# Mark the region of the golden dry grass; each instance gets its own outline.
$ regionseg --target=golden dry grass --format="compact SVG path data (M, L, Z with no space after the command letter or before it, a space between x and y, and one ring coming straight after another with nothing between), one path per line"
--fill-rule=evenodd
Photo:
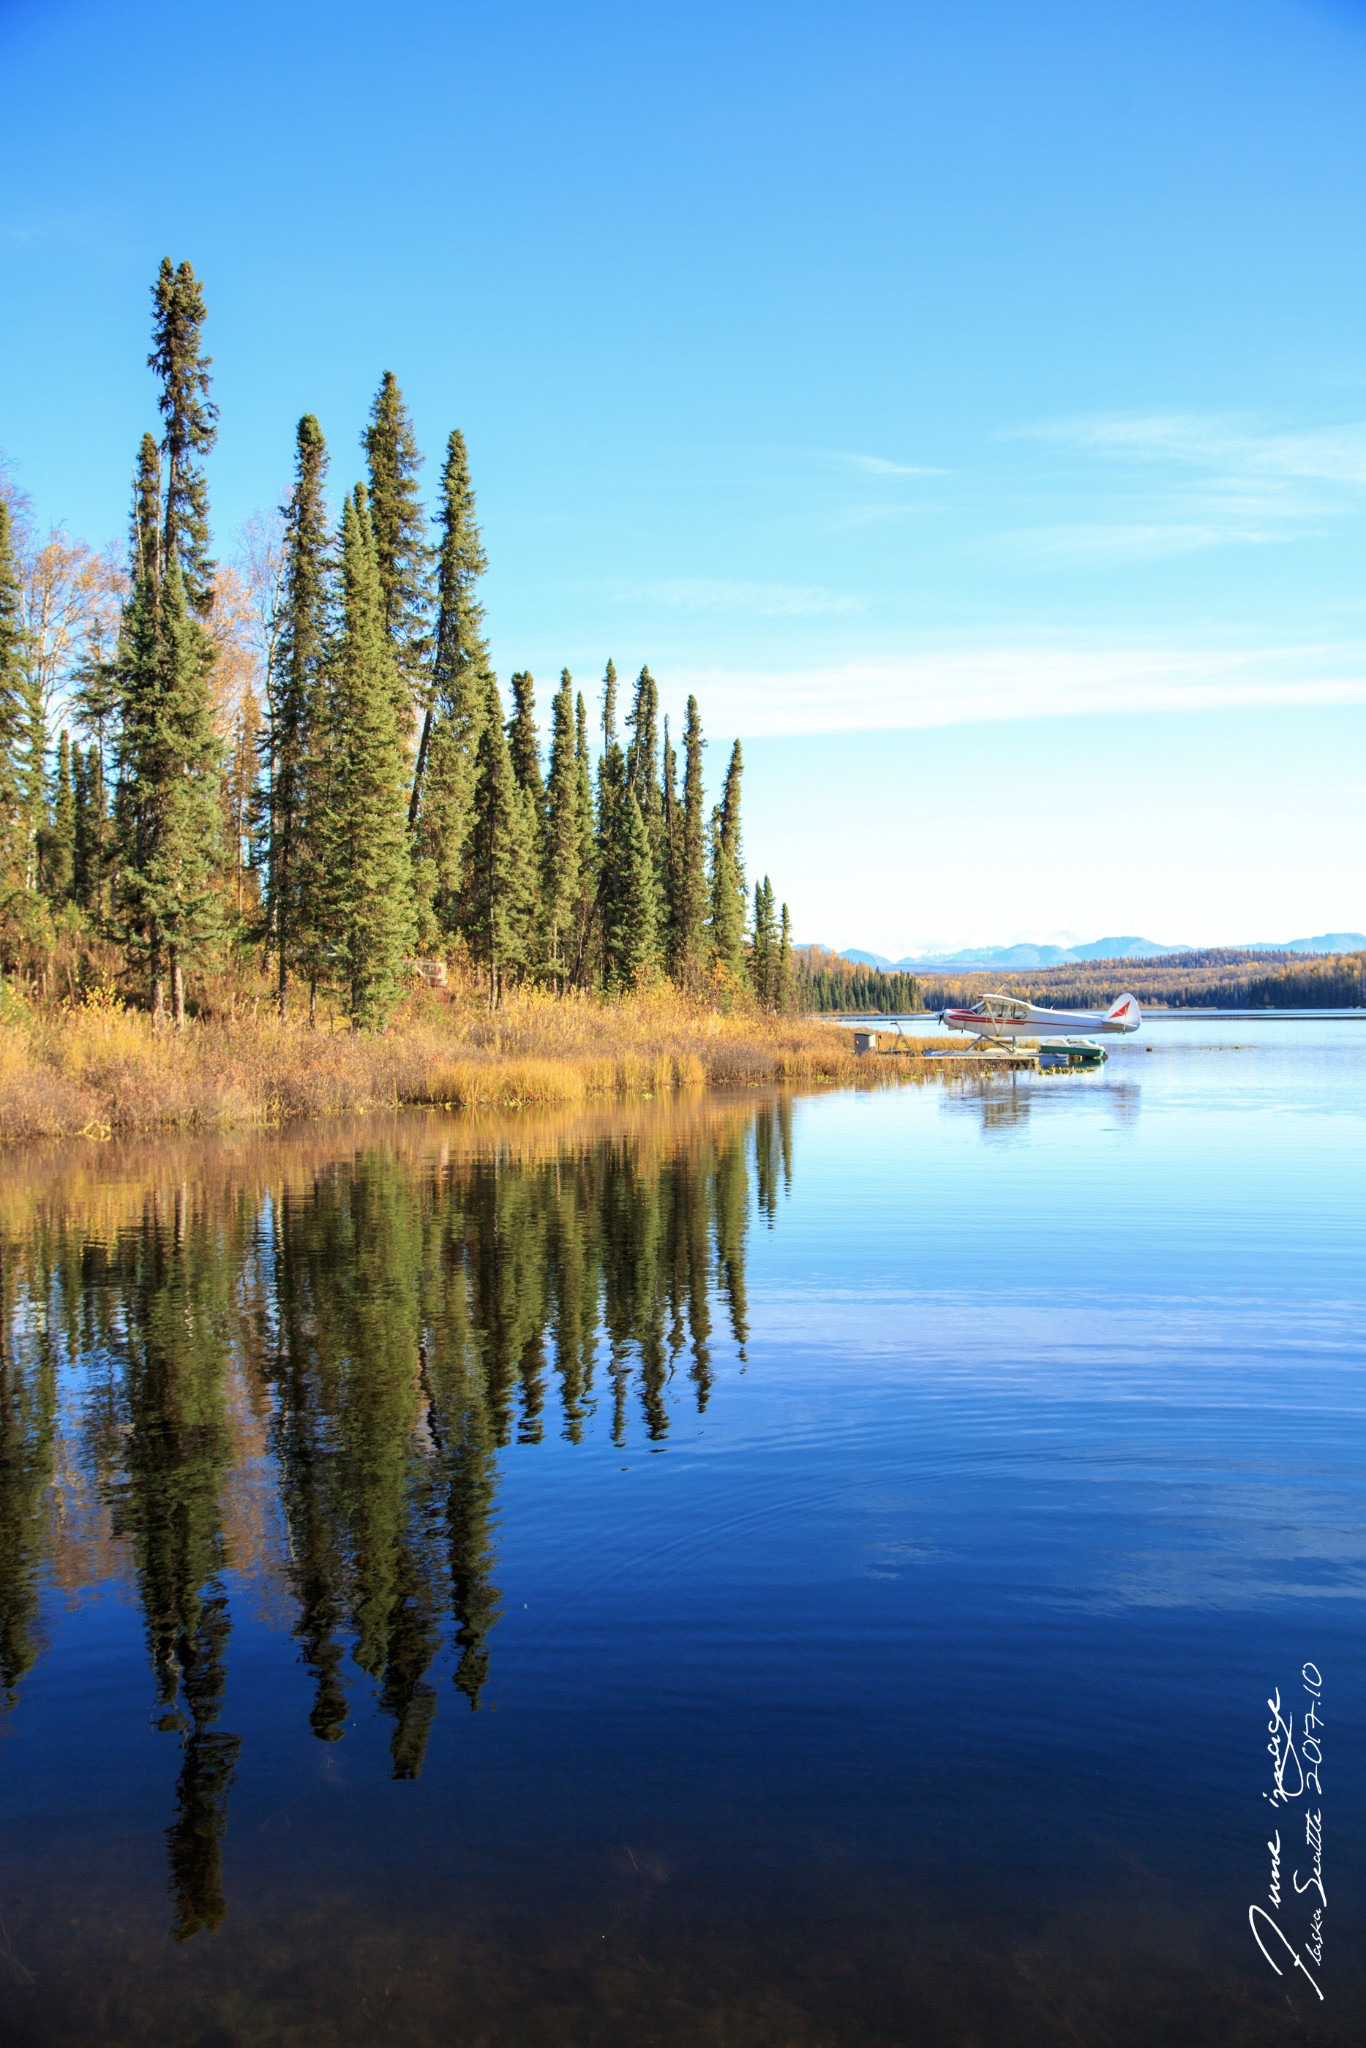
M523 991L495 1012L424 990L410 998L391 1030L379 1037L279 1020L267 1012L197 1021L178 1034L107 997L59 1006L29 1006L10 998L0 1017L0 1144L42 1137L103 1136L145 1130L225 1130L423 1105L469 1108L580 1107L600 1099L653 1096L682 1089L879 1083L924 1077L933 1070L920 1058L856 1060L848 1033L837 1025L752 1013L720 1014L668 991L613 1001Z

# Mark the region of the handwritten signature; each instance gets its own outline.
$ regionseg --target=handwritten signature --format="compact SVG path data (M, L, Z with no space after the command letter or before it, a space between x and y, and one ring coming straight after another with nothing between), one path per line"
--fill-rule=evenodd
M1267 1896L1274 1913L1257 1901L1249 1907L1249 1926L1264 1958L1278 1976L1284 1976L1284 1959L1305 1976L1321 2003L1325 1997L1315 1974L1323 1965L1324 1921L1327 1904L1323 1875L1323 1826L1321 1806L1308 1806L1307 1794L1322 1799L1322 1680L1317 1666L1307 1662L1300 1673L1305 1700L1286 1706L1277 1687L1267 1702L1269 1713L1267 1750L1272 1760L1272 1790L1261 1795L1278 1811L1303 1798L1307 1875L1295 1868L1291 1880L1295 1899L1314 1895L1307 1933L1301 1937L1303 1955L1275 1917L1282 1911L1282 1843L1279 1825L1266 1845L1270 1860Z

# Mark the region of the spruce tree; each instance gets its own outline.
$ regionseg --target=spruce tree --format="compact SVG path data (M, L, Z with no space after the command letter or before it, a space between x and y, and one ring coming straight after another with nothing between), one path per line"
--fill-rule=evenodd
M636 683L631 710L626 720L631 736L626 759L627 781L637 798L657 859L662 852L663 832L663 792L660 778L659 715L658 688L647 666L643 666Z
M370 517L381 593L383 625L390 643L409 715L414 715L426 702L426 672L431 653L431 552L426 541L426 515L419 496L418 474L423 464L403 397L392 372L385 370L361 441L368 460Z
M153 1015L160 1018L164 1004L164 962L158 937L150 925L138 878L152 848L157 802L157 716L160 681L158 620L161 582L160 458L154 437L145 433L139 447L134 483L129 552L129 593L122 609L118 647L113 665L117 700L117 766L114 805L117 874L115 908L126 952L144 963L150 977Z
M268 931L276 953L279 1013L285 1016L290 970L317 966L322 865L329 860L323 805L329 781L324 754L329 740L327 712L331 569L325 494L328 459L324 437L315 416L304 415L296 431L295 485L285 509L284 564L268 745L271 784L267 908Z
M105 733L117 708L117 696L111 689L115 663L97 660L83 674L76 697L77 717L93 735L83 752L73 748L73 783L76 802L75 898L101 929L107 913L107 884L111 860L111 831L104 759Z
M467 930L473 956L487 976L490 1008L497 1008L507 985L526 967L535 907L532 823L526 797L514 776L496 683L490 678L488 703L478 746L469 864L470 868Z
M340 863L339 956L346 980L353 1029L379 1029L389 1020L401 990L404 959L413 943L413 912L406 821L407 770L400 731L394 657L385 627L382 590L364 486L358 485L345 504L340 541L341 626L336 655L336 848Z
M612 933L608 951L614 985L631 991L647 987L657 978L660 969L659 906L655 852L634 788L626 788L622 809L620 886L616 898L618 925Z
M546 803L547 812L542 895L546 970L559 988L566 986L574 967L576 924L582 886L578 772L572 680L566 668L552 706L552 731Z
M75 873L76 833L76 813L69 734L63 729L59 738L57 761L52 780L50 807L50 825L43 836L42 857L42 886L50 902L57 908L72 898Z
M154 291L154 342L147 362L161 380L160 408L165 424L162 448L166 461L162 554L167 562L174 556L180 563L186 605L198 618L206 617L211 601L214 563L208 558L209 538L206 481L197 459L211 450L216 440L218 410L208 397L211 359L202 352L201 337L206 315L201 287L188 261L176 268L165 258Z
M761 1005L772 1010L777 1007L778 979L778 942L774 893L770 879L766 875L763 881L755 884L751 954L751 977L755 993Z
M676 947L675 943L682 864L682 820L678 797L676 755L670 739L669 723L666 716L663 726L661 789L661 811L660 908L662 953L669 971L673 973Z
M145 828L138 867L129 879L156 972L164 965L169 969L173 1023L180 1028L185 1020L185 972L215 941L220 927L219 902L212 885L219 839L219 763L207 685L210 655L204 630L189 608L179 555L171 553L162 577L154 629L154 694L135 770L145 799Z
M586 706L583 694L578 692L575 703L575 803L578 849L579 893L575 916L574 983L582 987L591 981L595 910L598 881L598 853Z
M121 903L129 949L144 956L150 969L154 1015L162 1009L165 970L169 969L174 1021L184 1023L184 969L216 939L219 917L211 880L219 841L219 766L208 691L214 648L202 622L213 600L206 485L198 460L215 444L217 410L208 397L210 360L201 349L205 310L200 286L188 262L175 269L166 258L153 291L154 323L150 365L160 377L166 465L163 496L155 444L144 436L135 486L130 593L124 612L116 669L122 698L119 805L123 844Z
M154 1016L161 1016L168 971L174 1023L184 1025L184 969L213 944L220 920L211 881L218 851L218 763L208 684L214 649L189 603L184 556L199 588L209 589L204 482L188 455L211 440L212 410L202 398L207 383L198 347L197 288L190 273L190 312L183 318L180 272L158 298L159 347L154 359L165 364L168 470L176 448L178 506L161 506L157 444L144 435L135 476L129 595L124 607L115 669L121 698L118 822L121 845L119 907L127 949L148 967Z
M597 922L601 940L601 971L607 986L620 986L624 975L625 896L629 858L626 759L617 736L616 711L616 670L610 658L604 676L602 723L604 744L598 767L597 840L598 887L597 892Z
M86 911L95 910L99 863L100 821L96 811L96 777L98 765L97 748L92 744L87 748L72 746L71 761L73 819L73 858L72 895L74 901Z
M467 851L473 816L476 755L488 706L492 677L476 586L488 565L477 520L464 439L457 429L450 434L441 482L440 539L437 562L437 622L433 660L409 803L409 820L426 896L431 938L454 931L464 918Z
M705 745L696 697L688 696L684 734L684 776L679 873L672 937L671 971L676 982L687 988L697 988L705 974L708 891L706 868L705 801L702 758Z
M541 770L539 736L535 716L534 677L528 672L518 672L510 678L515 711L507 726L510 755L514 774L520 787L527 793L534 813L539 820L544 815L545 793Z
M781 909L776 996L775 1006L780 1014L787 1014L791 1007L793 991L793 973L791 923L788 905L784 902Z
M83 907L86 902L87 851L89 843L88 794L85 751L77 741L70 746L70 770L72 794L72 866L71 899Z
M710 903L710 943L713 962L743 981L746 893L740 834L740 786L743 763L738 739L733 747L721 801L712 815L712 861Z

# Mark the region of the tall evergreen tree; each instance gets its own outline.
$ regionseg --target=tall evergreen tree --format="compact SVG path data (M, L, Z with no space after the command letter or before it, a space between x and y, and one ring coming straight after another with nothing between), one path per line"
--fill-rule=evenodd
M316 987L317 958L327 870L332 861L324 806L330 782L328 695L331 587L331 568L325 495L328 455L317 418L305 414L296 431L295 484L285 511L285 557L268 742L271 787L267 909L268 929L276 954L279 1011L285 1015L290 971L302 968Z
M155 439L148 433L142 436L135 472L129 542L129 591L121 613L119 641L114 663L117 716L117 762L114 813L117 852L116 909L127 953L143 960L151 980L153 1014L159 1016L163 1010L164 962L146 917L137 878L150 850L155 814L154 762L159 674L158 618L161 586L160 459Z
M341 625L336 657L336 846L341 862L339 956L344 967L353 1029L377 1029L386 1024L401 991L403 960L412 947L414 923L405 813L407 770L400 732L394 659L385 628L381 585L364 486L358 484L344 507L340 545Z
M618 744L617 717L617 674L613 660L609 657L604 674L603 685L602 725L604 751Z
M661 941L664 961L672 973L675 955L675 930L678 918L678 904L682 866L682 821L677 788L677 765L675 751L671 743L668 717L664 720L661 758L660 901Z
M645 987L657 978L660 968L659 907L655 852L634 788L626 788L622 810L620 886L616 898L618 925L611 935L608 951L613 984L632 991Z
M751 977L756 995L763 1006L772 1009L777 1007L779 965L775 898L770 878L766 877L755 885L751 953Z
M622 982L626 963L622 949L627 928L625 906L630 856L625 755L618 739L616 718L617 678L614 663L609 659L604 677L602 723L604 747L598 765L597 840L598 881L597 920L601 941L601 970L608 987Z
M431 938L454 931L464 914L467 852L473 817L476 755L488 706L492 677L476 586L487 567L463 437L457 429L450 434L441 482L440 539L437 562L437 622L433 660L410 796L409 821L421 872Z
M72 748L73 815L73 897L82 908L96 917L101 914L104 844L104 811L105 799L102 765L98 746L93 742L83 750L78 746Z
M105 766L106 736L118 707L116 663L99 659L87 666L76 695L77 717L92 735L85 749L80 775L76 769L77 752L73 750L73 782L76 800L76 899L94 920L97 929L104 930L109 907L108 888L113 852L113 834Z
M579 892L575 915L574 968L575 985L584 986L590 981L598 866L591 755L588 739L587 711L583 693L578 692L575 703L575 801L578 846Z
M552 706L552 731L546 805L546 829L542 895L546 969L555 984L563 989L573 972L577 916L582 886L578 772L572 680L566 668Z
M541 768L539 736L535 716L534 677L528 672L518 672L511 677L514 711L507 727L510 755L514 774L519 785L528 794L533 812L539 821L544 814L545 794Z
M206 617L212 597L213 562L209 558L207 487L198 459L210 451L216 442L218 410L208 397L211 359L202 351L202 330L206 315L201 286L188 261L175 268L165 257L154 289L154 340L148 363L161 381L160 409L165 423L162 447L166 462L162 552L167 562L174 556L179 561L186 605L198 618Z
M740 788L743 763L739 740L733 746L721 802L713 812L710 920L710 940L713 961L738 978L744 977L744 934L746 911L746 892L740 832Z
M370 517L381 593L383 624L391 646L409 714L415 714L426 700L425 674L431 653L431 553L426 540L426 517L419 493L418 477L422 461L403 396L392 372L385 370L361 441L368 460Z
M534 871L530 813L525 796L514 776L496 683L490 679L488 705L479 739L470 850L470 875L467 929L474 958L487 975L490 1007L497 1007L507 984L526 967L535 908Z
M636 682L631 710L625 721L631 733L626 760L627 781L637 798L657 859L662 851L663 831L663 793L660 775L659 710L659 690L647 666L643 666Z
M673 977L682 987L695 988L701 983L706 963L705 925L708 905L703 767L704 740L696 697L688 696L684 733L684 777L679 866L674 918L670 935L672 946L670 965Z
M146 577L135 583L125 617L125 730L128 828L121 877L125 929L133 952L146 960L151 976L154 1015L162 1012L165 974L169 971L173 1022L184 1025L184 970L213 943L219 929L218 904L212 885L218 838L218 752L208 698L206 635L188 607L179 556L171 553L157 588Z
M42 838L42 886L50 902L57 907L68 901L73 894L76 846L76 813L69 734L63 729L59 737L58 754L51 787L50 823Z
M780 1014L786 1014L792 1006L793 976L791 923L788 905L784 902L781 907L777 976L776 1007Z
M201 349L205 310L200 286L188 262L175 269L165 259L155 288L153 346L149 361L160 377L166 470L158 533L159 467L155 445L144 436L135 486L131 591L125 608L118 664L122 695L121 774L124 844L121 883L125 928L131 949L146 958L151 974L154 1014L161 1011L165 969L169 968L174 1021L184 1024L184 971L217 937L219 907L211 884L219 839L218 764L208 685L215 650L202 622L212 600L206 484L197 459L215 444L217 410L208 397L210 360Z

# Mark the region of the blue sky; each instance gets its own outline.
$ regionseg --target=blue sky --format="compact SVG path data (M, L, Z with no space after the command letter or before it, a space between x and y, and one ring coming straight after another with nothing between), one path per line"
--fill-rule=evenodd
M800 935L888 949L1127 931L1199 943L1366 926L1366 5L1320 0L1147 4L640 5L208 5L171 16L140 1L0 0L7 171L0 185L0 446L42 516L102 542L122 533L135 442L154 416L147 355L148 288L162 254L190 258L205 280L222 432L210 479L220 553L246 515L284 495L298 414L320 415L340 486L361 469L357 437L381 370L395 370L432 461L455 423L467 433L492 564L485 592L497 666L596 683L609 653L624 672L648 659L671 705L698 690L717 768L731 733L746 740L748 856L791 902Z

